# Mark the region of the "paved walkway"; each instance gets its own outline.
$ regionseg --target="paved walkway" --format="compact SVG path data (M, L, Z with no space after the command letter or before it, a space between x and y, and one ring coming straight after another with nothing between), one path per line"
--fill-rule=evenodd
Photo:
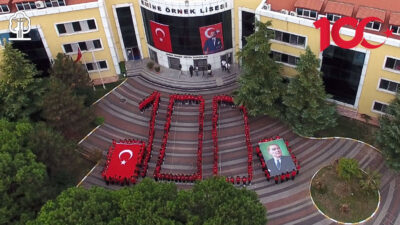
M296 135L286 126L282 123L267 117L250 118L251 141L254 147L261 138L279 135L289 141L302 166L300 175L294 180L277 185L266 180L256 155L253 156L254 162L254 177L253 184L247 188L256 191L261 201L267 209L269 224L302 224L306 225L315 224L335 224L319 213L312 204L309 194L309 188L311 177L317 170L341 157L348 157L357 159L363 169L368 168L379 170L383 175L381 185L381 204L378 212L372 219L364 224L385 225L400 224L400 177L388 170L380 153L367 145L356 141L341 139L313 140L300 137ZM138 109L138 103L144 98L156 90L162 93L160 106L156 121L156 127L152 156L149 163L148 176L152 176L161 144L168 100L168 95L176 93L186 93L201 94L206 100L203 149L203 174L205 178L212 176L213 154L213 144L211 134L211 100L214 95L231 94L237 87L237 73L215 72L215 77L221 77L223 85L217 85L215 78L201 77L192 78L188 77L179 77L178 71L162 69L163 73L157 74L150 72L146 68L132 64L127 66L129 79L96 105L97 114L105 118L105 123L82 142L82 146L89 150L98 148L103 150L103 159L82 183L83 187L100 186L112 189L120 189L118 185L106 185L100 175L105 163L105 156L112 139L122 139L129 138L147 141L148 127L151 109L142 114ZM168 142L166 157L162 170L177 173L189 173L193 172L196 160L197 132L198 132L197 107L182 107L175 110L171 129ZM247 152L243 132L243 121L242 116L238 110L230 108L221 108L218 134L219 138L220 158L220 174L226 176L246 175L247 165ZM178 184L182 188L191 188L188 184Z

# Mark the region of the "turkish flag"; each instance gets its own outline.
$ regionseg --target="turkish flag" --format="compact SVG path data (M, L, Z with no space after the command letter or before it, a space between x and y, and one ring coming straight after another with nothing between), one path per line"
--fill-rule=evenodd
M75 62L77 62L81 59L82 55L80 48L78 46L78 54L76 59Z
M203 54L210 54L218 52L224 50L223 34L222 27L222 22L217 24L201 27L199 28L201 41L203 50Z
M121 177L121 179L127 178L128 179L132 178L134 174L134 171L138 165L141 161L145 147L143 142L141 143L114 143L109 152L108 158L108 162L103 173L102 172L103 177L113 178L117 178Z
M160 50L168 52L172 52L172 48L170 35L169 26L152 21L150 21L150 24L152 35L154 46L155 47Z

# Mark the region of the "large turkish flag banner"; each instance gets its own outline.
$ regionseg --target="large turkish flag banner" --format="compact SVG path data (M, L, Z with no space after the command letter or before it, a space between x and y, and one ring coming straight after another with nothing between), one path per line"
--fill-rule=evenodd
M108 161L104 171L103 172L103 177L114 178L129 179L133 177L135 169L139 166L143 155L143 151L145 146L143 142L125 142L115 143L115 141L110 149L108 156Z
M152 21L150 21L150 24L152 35L154 46L155 47L160 50L168 52L172 52L172 48L170 35L169 26Z
M218 23L213 25L205 26L199 28L200 36L203 50L203 54L210 54L218 52L224 50L223 34L222 27L222 23Z

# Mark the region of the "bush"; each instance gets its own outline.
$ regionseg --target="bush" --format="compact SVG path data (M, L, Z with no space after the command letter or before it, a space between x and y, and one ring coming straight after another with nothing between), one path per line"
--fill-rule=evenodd
M160 66L158 65L154 67L154 68L156 72L160 72Z
M359 168L358 162L355 159L341 158L339 161L337 168L337 172L339 177L347 181L355 177L360 177L361 175L361 171Z
M94 121L95 125L98 126L103 124L105 120L103 117L96 117Z
M154 62L151 61L147 63L147 65L148 69L152 69L154 66Z
M365 193L369 195L370 194L377 193L375 192L379 189L381 176L378 171L372 171L368 169L366 172L366 174L360 182L360 185L362 189Z

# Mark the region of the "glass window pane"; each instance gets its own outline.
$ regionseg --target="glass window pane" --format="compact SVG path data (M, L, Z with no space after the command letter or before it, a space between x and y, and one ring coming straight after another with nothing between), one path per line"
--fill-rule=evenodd
M288 59L288 63L292 65L296 65L295 61L295 57L291 56L289 56Z
M311 17L316 18L317 14L316 11L311 11L310 16Z
M104 69L108 68L107 67L106 61L100 61L99 64L100 68Z
M372 28L373 24L374 23L370 22L365 26L368 28Z
M290 35L290 44L297 45L297 37L299 36L294 35Z
M391 58L388 57L386 61L385 66L387 68L394 69L395 61L395 59Z
M73 51L72 48L71 44L65 44L64 47L65 52L68 53Z
M95 49L102 48L100 40L94 40L93 42Z
M91 63L87 63L86 66L88 71L94 70L93 64Z
M58 0L58 4L61 6L65 6L64 0Z
M89 50L87 48L86 42L79 42L78 44L80 49L83 51Z
M327 14L327 18L329 21L333 21L333 15L331 14Z
M400 70L400 60L396 60L396 62L394 68L396 70Z
M1 5L1 7L3 11L4 12L8 12L9 10L8 11L8 6L6 5Z
M75 32L78 32L82 30L79 22L73 22L72 25Z
M66 31L64 24L57 24L56 27L57 25L57 29L59 33L59 34L63 34L67 32Z
M380 83L379 88L384 89L388 89L389 83L389 81L382 79Z
M275 39L281 41L282 39L282 32L278 31L275 31Z
M299 8L297 8L297 13L298 15L302 15L303 11L303 9Z
M283 37L282 41L288 43L289 43L290 36L291 35L287 33L283 33Z
M388 90L391 91L396 92L397 90L397 83L393 82L391 82L390 81Z
M305 37L303 37L299 36L298 39L298 45L305 46Z
M382 104L377 102L375 102L373 109L377 111L381 111L382 107Z
M22 4L21 3L18 3L17 5L16 3L18 10L23 10L24 8Z
M380 29L380 23L374 22L373 25L373 29L378 30Z
M282 54L282 56L281 61L285 63L288 63L288 55L284 54Z
M93 20L89 20L87 21L89 29L96 29L96 25L94 20L92 19Z
M308 10L304 10L303 15L306 16L310 16L310 11Z
M340 16L334 16L334 20L335 22L341 18Z

